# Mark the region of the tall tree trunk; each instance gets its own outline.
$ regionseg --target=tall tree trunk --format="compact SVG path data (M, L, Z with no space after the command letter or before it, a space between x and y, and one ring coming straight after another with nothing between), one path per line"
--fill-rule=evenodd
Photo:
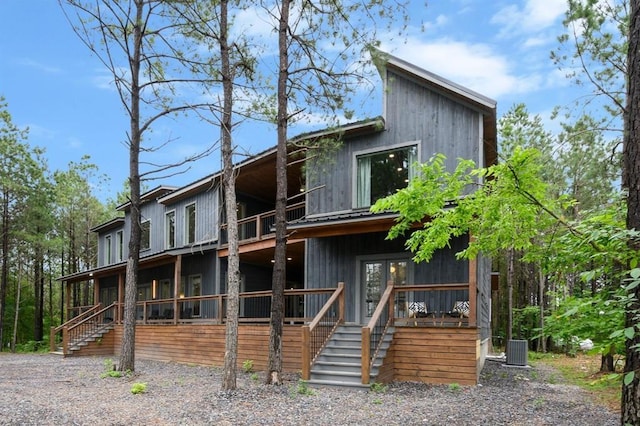
M44 261L42 248L40 244L36 244L35 250L34 269L34 338L35 342L43 340L43 299L44 293L43 289L44 283L44 278L43 274L44 270L43 265Z
M623 157L623 185L628 190L626 224L628 229L635 230L640 230L640 50L640 0L631 0L630 4L629 39L627 63L628 67L628 78ZM640 312L640 285L632 290L633 302L626 307L625 327L632 327L635 331L633 339L626 339L624 374L635 374L630 383L622 385L621 409L621 424L640 425L640 353L638 349L640 342L640 334L638 330L638 316ZM640 242L631 241L631 249L640 250Z
M279 67L277 93L278 104L277 123L276 183L277 182L275 210L275 242L274 265L272 281L272 294L268 370L266 380L267 384L282 384L282 337L284 317L284 292L286 277L286 246L287 242L286 227L287 177L287 142L288 110L287 87L289 66L288 47L288 31L290 0L282 0L280 14L278 35L279 57Z
M508 313L508 317L506 335L506 343L507 349L510 340L512 339L513 321L513 298L514 276L515 275L514 268L514 249L509 249L507 254L508 258L507 282L508 292L507 307Z
M135 0L136 18L132 29L134 40L129 63L131 71L130 127L129 156L129 172L131 215L131 225L129 247L129 253L126 269L123 332L121 347L121 353L118 368L122 371L135 371L135 318L139 261L141 238L140 187L139 160L141 139L140 118L140 87L139 82L142 35L141 25L144 0Z
M544 296L545 292L546 277L543 271L542 265L539 265L539 290L538 299L540 310L540 321L539 325L541 330L539 339L538 340L538 350L546 354L546 340L544 330L544 326L545 300Z
M4 347L3 334L6 298L8 284L9 250L9 236L10 228L9 205L9 195L4 191L2 202L2 265L0 273L0 353Z
M220 0L220 34L219 38L221 57L221 66L223 89L223 110L221 127L222 135L223 177L227 223L228 243L227 280L227 305L224 365L222 390L236 390L237 347L238 337L239 295L240 279L239 263L237 205L235 190L235 177L233 167L232 123L233 101L233 77L230 64L230 52L227 39L228 27L228 0Z
M11 343L11 352L15 353L16 347L19 319L20 306L21 294L22 272L21 262L18 266L17 285L16 298L15 305L14 322L13 333Z

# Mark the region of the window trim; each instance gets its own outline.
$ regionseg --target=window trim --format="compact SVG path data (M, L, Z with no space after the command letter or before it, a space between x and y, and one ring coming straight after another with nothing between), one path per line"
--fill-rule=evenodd
M116 232L116 262L122 262L124 258L124 230L120 230Z
M195 201L185 205L184 210L184 245L192 244L197 241L197 206ZM189 218L188 209L193 205L194 212L193 237L193 241L189 241Z
M105 236L105 250L104 257L105 265L110 265L112 261L112 235L110 234Z
M371 206L358 206L358 157L393 151L405 148L416 147L416 157L418 162L421 162L421 140L415 140L389 145L385 145L366 149L352 152L352 174L351 178L352 188L352 209L369 209Z
M177 240L176 229L176 217L177 217L175 209L165 212L164 245L165 249L171 249L176 248L177 244L176 245ZM171 214L173 217L173 244L169 244L170 237L169 227L170 221L169 223L168 219Z
M146 219L141 221L140 230L141 228L140 239L140 251L146 251L150 250L152 246L151 235L151 230L152 224L150 219ZM143 241L143 231L144 233L143 224L148 223L149 230L148 247L143 247L142 243Z

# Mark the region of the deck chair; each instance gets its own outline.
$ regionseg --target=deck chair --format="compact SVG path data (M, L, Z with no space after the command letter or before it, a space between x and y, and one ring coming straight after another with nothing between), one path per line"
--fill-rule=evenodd
M462 318L468 318L470 309L469 305L469 301L456 301L452 310L447 314L450 316L459 318L458 325L460 327L462 323Z
M407 306L406 310L408 314L408 318L413 318L415 319L420 318L424 318L428 317L427 307L425 302L421 301L416 301L412 302L406 302ZM417 321L414 321L414 325L417 326Z

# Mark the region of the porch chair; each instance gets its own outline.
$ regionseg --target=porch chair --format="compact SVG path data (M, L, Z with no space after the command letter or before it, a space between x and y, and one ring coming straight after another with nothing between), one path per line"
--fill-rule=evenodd
M429 315L425 301L414 301L412 302L406 302L406 310L409 318L415 318L413 319L422 318L427 318ZM418 322L417 320L413 320L414 326L417 326Z
M470 309L469 305L469 301L456 301L452 310L446 314L451 317L455 317L459 318L458 325L460 327L462 323L462 318L468 318Z

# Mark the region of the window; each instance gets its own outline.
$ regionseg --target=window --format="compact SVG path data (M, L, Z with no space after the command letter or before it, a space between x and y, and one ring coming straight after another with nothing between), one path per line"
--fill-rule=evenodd
M142 250L146 250L150 249L150 242L151 222L148 220L141 222L141 240L140 249Z
M117 231L116 236L116 261L119 262L123 261L124 255L124 242L123 231Z
M105 265L107 265L111 263L112 243L111 235L109 235L105 237L105 256L104 261Z
M172 211L165 214L165 244L167 249L175 248L175 211Z
M185 207L185 244L190 244L195 242L196 230L196 208L195 204L190 204Z
M394 193L399 189L406 187L411 178L415 175L414 164L417 160L417 146L413 145L382 152L368 153L356 156L356 207L369 207L378 200Z

